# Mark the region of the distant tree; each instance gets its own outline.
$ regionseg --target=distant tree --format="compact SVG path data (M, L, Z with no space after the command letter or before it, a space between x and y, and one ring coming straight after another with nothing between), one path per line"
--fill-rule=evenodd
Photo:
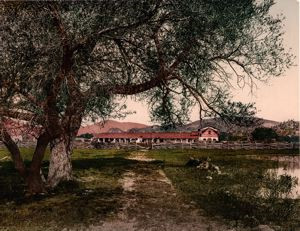
M82 134L78 137L89 139L93 138L93 134L87 133L83 133L85 134Z
M251 133L252 135L252 139L256 141L265 141L269 142L278 138L278 136L275 130L271 128L261 127L257 128L255 128L255 130Z
M225 132L221 132L219 138L220 141L243 141L247 140L247 137L246 136L238 135L230 133Z
M219 139L221 141L228 141L231 135L227 132L220 132Z
M285 136L278 136L278 141L291 142L299 142L300 140L299 136L289 135Z
M29 192L36 193L43 191L44 186L40 173L41 163L47 146L50 142L51 154L47 185L53 187L63 180L72 179L72 167L71 163L72 143L84 118L107 118L113 114L122 116L125 106L117 101L129 95L148 102L152 120L161 124L164 129L172 129L188 120L192 106L198 103L200 110L200 117L209 115L221 117L233 122L253 116L253 104L227 103L231 97L229 93L234 81L242 88L247 85L253 87L256 81L266 81L269 77L281 75L291 64L292 56L285 51L282 41L281 18L270 16L269 11L275 1L269 0L256 1L250 0L122 0L117 1L100 0L98 1L21 1L15 2L1 1L0 6L0 116L26 120L42 128L38 138L32 161L28 169L24 164L18 146L12 140L2 123L2 140L9 150L16 167L24 178Z
M297 135L297 131L299 131L299 121L289 120L282 122L279 124L273 127L279 135L284 136L293 136Z

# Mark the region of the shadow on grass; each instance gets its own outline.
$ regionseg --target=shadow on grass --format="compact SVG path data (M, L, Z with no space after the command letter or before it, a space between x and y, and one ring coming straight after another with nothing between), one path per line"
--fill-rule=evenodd
M91 169L96 169L100 170L103 169L110 167L115 168L119 168L123 170L130 168L139 163L138 161L134 160L126 159L122 157L113 157L111 158L104 158L84 159L77 159L72 161L73 167L74 170Z
M24 182L14 168L13 162L9 161L1 161L0 164L0 202L1 204L3 200L7 201L8 200L14 200L14 199L22 197L24 193L23 194L24 188Z
M15 171L12 163L8 161L0 162L0 228L6 227L10 230L25 230L31 227L58 227L53 230L60 230L64 227L71 227L77 224L83 225L87 224L96 223L117 212L122 206L122 194L123 190L120 180L124 172L144 164L140 162L119 157L105 158L94 158L90 159L76 159L72 161L73 165L74 175L76 180L72 182L64 182L46 195L32 197L28 198L24 197L24 184L22 180ZM47 172L48 161L43 162L43 171Z

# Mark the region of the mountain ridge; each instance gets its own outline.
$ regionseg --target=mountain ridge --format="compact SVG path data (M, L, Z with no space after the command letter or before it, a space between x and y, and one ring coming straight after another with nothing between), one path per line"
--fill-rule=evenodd
M140 129L145 128L150 126L141 123L129 122L121 122L113 120L108 120L104 122L99 122L94 124L83 126L81 126L78 132L78 135L80 135L88 133L94 134L97 133L105 133L110 131L119 132L121 131L126 132L131 129L135 128Z
M95 134L96 133L110 133L131 132L133 133L138 132L156 132L161 131L160 126L156 125L148 125L140 123L132 122L123 122L112 120L108 120L106 121L84 126L81 127L78 132L78 136L87 133ZM224 122L220 119L209 118L202 120L202 126L200 126L200 120L193 121L176 129L178 131L194 131L199 129L205 127L209 126L214 127L223 132L228 132L228 128ZM262 122L259 126L270 127L278 126L281 122L265 119L259 118ZM230 129L234 131L243 130L247 128L244 127L240 127L232 125ZM252 129L257 126L253 126L247 129Z

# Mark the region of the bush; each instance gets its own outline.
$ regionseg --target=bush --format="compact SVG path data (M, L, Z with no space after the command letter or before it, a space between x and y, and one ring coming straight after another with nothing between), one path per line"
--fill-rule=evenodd
M87 133L83 134L82 133L79 137L87 139L89 139L93 138L93 134Z
M252 137L253 140L257 141L261 141L270 142L278 139L278 136L275 130L271 128L270 128L261 127L257 128L251 133Z

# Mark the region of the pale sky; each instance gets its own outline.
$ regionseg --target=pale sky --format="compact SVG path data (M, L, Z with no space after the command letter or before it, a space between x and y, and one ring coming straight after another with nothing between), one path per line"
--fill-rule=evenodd
M300 96L299 91L300 88L299 83L299 2L296 0L276 0L276 4L272 8L271 13L275 15L282 13L286 18L284 22L283 30L285 31L284 40L285 46L292 49L292 53L296 56L296 60L293 62L297 65L289 69L283 76L270 79L270 81L266 84L258 83L258 88L252 95L249 93L249 89L239 90L233 92L234 98L232 99L244 102L255 102L258 110L257 116L267 119L278 121L284 121L290 119L299 120L299 100ZM128 109L136 112L135 114L129 115L122 121L128 121L148 124L152 124L150 120L146 103L133 101L128 99ZM191 115L191 122L199 119L197 107L196 107Z

